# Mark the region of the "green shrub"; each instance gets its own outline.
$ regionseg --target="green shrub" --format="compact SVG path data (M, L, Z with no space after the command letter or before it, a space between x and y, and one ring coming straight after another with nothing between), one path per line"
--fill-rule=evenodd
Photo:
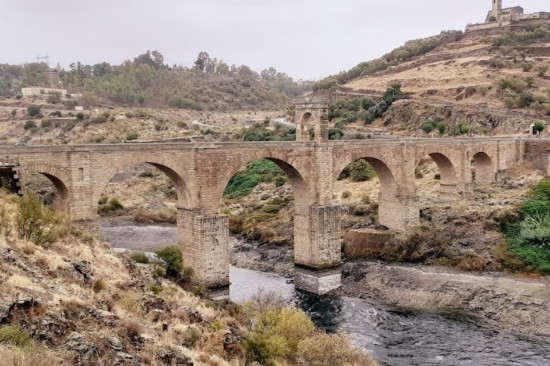
M93 284L93 288L92 286L93 291L97 293L105 289L106 288L106 284L105 283L102 279L97 279Z
M545 179L540 182L537 185L533 191L536 198L543 200L550 200L550 179Z
M545 123L541 121L535 121L534 126L534 131L540 134L545 128Z
M434 129L434 126L432 122L427 122L423 124L422 123L421 129L427 134L431 133Z
M351 181L356 182L366 181L376 176L376 171L372 167L366 160L362 159L358 159L350 164L349 169L349 176Z
M255 186L256 187L261 181L269 182L273 179L284 174L282 170L274 163L266 159L261 159L250 163L244 171L241 171L234 175L229 182L224 192L224 197L229 198L243 197L249 194Z
M525 82L517 78L512 76L513 77L508 77L500 80L499 83L499 87L498 87L500 91L503 91L507 89L517 93L521 93L524 91L527 86Z
M76 118L79 120L84 120L85 117L83 112L79 112L76 114Z
M340 140L344 135L344 131L339 128L332 128L330 129L329 130L329 140Z
M523 217L531 216L550 213L550 201L543 199L536 199L534 200L529 200L524 202L520 207L519 211L522 213Z
M275 179L275 185L276 187L280 187L284 185L286 182L286 178L283 176L277 176Z
M148 284L146 288L147 288L147 290L155 294L155 295L159 294L162 290L162 286L161 285L153 284Z
M441 175L438 173L434 175L434 180L441 180Z
M37 127L36 123L34 121L30 120L28 121L26 121L23 127L24 127L25 130L34 129Z
M550 67L548 64L540 64L535 67L535 71L536 71L538 76L540 77L544 77L548 71Z
M28 107L27 110L28 115L32 117L37 116L40 114L41 110L40 106L36 105L32 105Z
M176 95L172 97L171 97L169 101L169 105L173 107L181 109L185 109L202 110L202 107L198 102L191 98L185 97L180 95Z
M149 257L143 252L138 252L140 251L136 252L133 252L130 256L130 257L134 262L144 264L148 264L149 262Z
M544 179L531 192L534 198L523 203L519 208L523 220L519 222L507 220L502 222L501 226L506 235L508 246L515 257L525 264L525 268L532 268L542 273L550 273L550 180Z
M461 135L469 133L471 129L470 125L466 124L465 122L461 122L458 127L458 130Z
M102 205L107 203L109 199L107 196L101 196L99 200L98 201L99 204Z
M493 39L493 46L500 46L529 41L530 40L544 38L550 36L550 31L545 27L541 27L531 30L522 30L514 32L509 33L501 36L495 36Z
M17 199L17 210L15 218L15 226L20 238L31 241L35 244L43 247L47 247L54 242L60 237L64 236L67 232L68 225L63 217L56 214L54 210L43 205L39 197L31 194Z
M528 245L546 250L550 253L550 213L541 214L539 213L527 216L520 224L520 231L518 239L521 245Z
M137 140L139 135L136 133L132 133L127 135L126 140L130 141L135 140Z
M99 210L98 208L99 213L103 213L107 214L116 211L124 209L124 207L122 203L117 199L116 198L112 198L107 202L105 198L101 197L99 203L100 203ZM104 202L103 204L101 203Z
M47 128L51 126L51 120L47 118L45 118L41 120L41 128Z
M156 252L157 255L166 262L166 276L171 277L179 277L180 274L183 268L183 258L181 249L176 245L171 245L157 251Z
M31 338L30 334L25 330L16 326L6 325L1 327L0 328L0 342L3 343L20 347L27 345L30 342Z
M301 310L288 308L268 310L260 315L256 327L243 342L245 349L248 363L256 361L262 364L269 364L278 359L292 357L297 353L299 342L313 334L315 328L311 320Z
M437 127L438 130L441 135L445 134L446 130L446 125L442 123L439 123Z

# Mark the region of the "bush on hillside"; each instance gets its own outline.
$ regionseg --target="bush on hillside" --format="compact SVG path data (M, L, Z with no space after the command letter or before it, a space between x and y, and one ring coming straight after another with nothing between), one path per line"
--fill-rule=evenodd
M338 365L361 366L376 366L377 364L371 357L352 347L346 335L342 333L332 334L328 334L324 332L316 332L314 335L301 341L298 347L297 356L300 365L315 366L329 366Z
M58 240L59 238L67 235L71 228L65 217L56 213L52 208L43 205L38 196L30 194L17 199L17 211L15 217L15 227L18 234L21 239L28 240L39 246L46 247Z
M255 328L249 335L244 342L248 362L252 362L256 361L262 364L269 364L275 360L294 356L297 352L300 341L309 337L313 334L315 328L311 320L299 309L281 308L279 309L271 309L260 315L258 322Z
M183 268L183 257L181 249L176 245L170 245L155 252L159 257L165 261L166 265L166 276L175 278L179 277L180 274Z
M27 112L29 116L34 117L39 115L41 111L41 107L37 105L32 105L27 108Z
M550 180L546 179L537 184L531 193L535 198L523 203L519 208L521 215L521 222L507 220L502 222L502 227L507 237L508 246L515 258L523 262L526 268L532 268L542 273L550 273Z

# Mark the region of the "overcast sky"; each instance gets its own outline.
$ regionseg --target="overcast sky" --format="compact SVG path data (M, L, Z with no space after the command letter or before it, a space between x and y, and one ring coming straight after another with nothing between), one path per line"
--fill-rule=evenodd
M115 65L149 50L158 50L164 55L166 63L191 66L200 51L207 51L210 55L238 65L245 64L258 71L271 66L296 78L316 79L348 69L360 62L377 58L408 40L438 34L441 30L464 29L466 23L483 22L492 0L399 0L394 2L387 0L108 0L0 0L0 63L20 63L33 61L39 55L49 52L51 66L59 62L63 68L76 61L89 64L106 61ZM522 5L526 12L550 11L550 2L546 0L504 0L504 6Z

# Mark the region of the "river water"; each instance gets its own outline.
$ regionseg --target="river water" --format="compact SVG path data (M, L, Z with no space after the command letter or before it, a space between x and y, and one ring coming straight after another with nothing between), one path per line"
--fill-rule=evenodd
M550 344L534 338L530 339L503 332L480 327L473 318L452 314L442 314L394 309L371 303L365 300L357 298L314 295L294 290L294 286L288 279L274 274L232 267L230 271L231 288L230 293L231 301L240 302L248 300L261 289L277 293L289 302L305 311L313 320L317 326L330 332L343 331L349 336L355 346L374 355L375 359L385 365L398 366L467 366L550 366ZM148 232L163 238L166 243L155 242L155 247L175 240L175 229L170 227L113 226L101 228L102 240L108 241L115 247L131 248L136 246L144 248L151 248L140 241L134 241L141 233Z

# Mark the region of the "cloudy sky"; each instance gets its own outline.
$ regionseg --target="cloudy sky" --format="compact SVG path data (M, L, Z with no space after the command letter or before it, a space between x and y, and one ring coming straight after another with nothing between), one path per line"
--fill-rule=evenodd
M258 71L271 66L296 78L316 79L350 68L360 62L376 58L409 40L437 34L442 30L463 29L467 23L482 22L489 8L492 0L326 0L46 0L0 0L0 63L18 63L29 62L48 51L52 67L58 62L64 67L75 61L91 64L105 61L118 64L148 50L158 50L165 56L165 63L191 66L200 51L207 51L210 55L238 65L245 64ZM550 11L550 2L546 0L504 0L504 6L522 5L526 12Z

